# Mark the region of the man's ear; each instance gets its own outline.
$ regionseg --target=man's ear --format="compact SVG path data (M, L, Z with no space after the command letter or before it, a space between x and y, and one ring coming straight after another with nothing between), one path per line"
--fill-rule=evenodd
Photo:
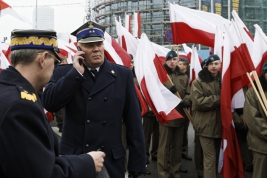
M44 53L40 53L37 57L38 59L37 60L41 68L43 68L43 67L45 63L45 59L46 59L48 54L46 53L48 52L42 52Z

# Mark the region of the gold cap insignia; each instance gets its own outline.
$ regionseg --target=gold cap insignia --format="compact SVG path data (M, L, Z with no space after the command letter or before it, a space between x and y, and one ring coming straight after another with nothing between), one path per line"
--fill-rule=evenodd
M88 22L89 24L89 28L94 28L93 24L92 26L92 21Z
M37 98L35 94L34 93L30 94L28 94L28 92L24 90L25 91L21 91L21 99L24 99L35 102L37 101Z

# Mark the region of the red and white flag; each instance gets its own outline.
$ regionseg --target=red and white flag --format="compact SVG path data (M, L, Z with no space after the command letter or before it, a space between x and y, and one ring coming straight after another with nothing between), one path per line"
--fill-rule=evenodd
M161 82L166 81L167 76L165 72L165 79L162 77L160 81L159 74L155 66L155 63L159 63L157 56L151 43L145 34L143 33L140 40L136 55L135 62L135 70L138 81L140 85L141 90L148 104L160 122L163 123L173 119L182 118L183 116L177 112L175 108L181 100L167 89Z
M223 25L230 26L230 21L216 14L192 9L175 4L169 3L170 22L171 22L173 40L173 44L194 43L198 44L202 44L208 46L213 47L214 43L216 29L216 25Z
M260 26L256 24L254 25L255 29L254 44L252 55L253 62L256 69L256 71L259 77L261 74L261 72L263 65L267 60L267 37L260 27Z
M199 58L196 47L195 48L193 44L192 49L192 53L190 63L190 80L189 82L191 87L193 81L198 77L198 73L202 70L201 65L199 61Z
M105 51L105 55L108 59L109 60L114 63L123 65L129 68L131 63L131 58L129 54L123 48L106 32L105 31L104 38L105 36L104 45Z
M10 15L16 18L29 24L32 24L30 20L24 16L15 11L10 5L6 3L2 0L0 0L0 17L2 17L6 15Z
M11 64L10 63L2 51L0 49L0 66L1 70L4 69L9 68L7 67Z
M247 70L243 63L242 59L240 55L232 55L239 52L238 50L234 43L233 44L232 36L237 34L232 34L225 28L226 33L224 35L224 43L223 55L222 78L221 101L221 105L220 107L221 111L222 133L222 146L220 154L218 170L223 176L223 178L245 178L244 169L241 155L238 142L236 135L232 117L231 105L231 101L234 95L238 90L242 88L238 83L236 79L238 78L237 74L241 76L241 77L246 74ZM237 90L231 90L231 88L235 88ZM238 70L238 72L234 71Z
M132 33L132 29L131 24L132 16L130 15L125 14L125 25L126 31L127 29L129 33Z
M141 17L140 13L134 13L134 29L133 36L139 38L140 38L141 34Z
M192 49L189 47L184 43L185 44L182 44L184 50L187 56L185 59L187 59L190 63L192 53ZM197 56L200 64L202 61L203 61L201 57L197 54ZM182 56L179 52L179 58L182 58Z

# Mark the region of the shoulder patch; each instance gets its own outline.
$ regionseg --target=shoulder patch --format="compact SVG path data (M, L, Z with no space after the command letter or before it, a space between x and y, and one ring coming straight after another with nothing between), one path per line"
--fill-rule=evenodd
M35 102L37 101L37 97L36 97L35 93L29 94L26 90L22 90L24 91L21 91L21 99L23 99Z

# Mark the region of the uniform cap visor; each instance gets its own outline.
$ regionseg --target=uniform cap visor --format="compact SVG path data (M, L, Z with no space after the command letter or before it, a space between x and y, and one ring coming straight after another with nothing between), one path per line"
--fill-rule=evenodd
M100 37L87 37L89 38L84 38L79 40L78 42L81 43L88 43L95 42L104 41L104 38Z

